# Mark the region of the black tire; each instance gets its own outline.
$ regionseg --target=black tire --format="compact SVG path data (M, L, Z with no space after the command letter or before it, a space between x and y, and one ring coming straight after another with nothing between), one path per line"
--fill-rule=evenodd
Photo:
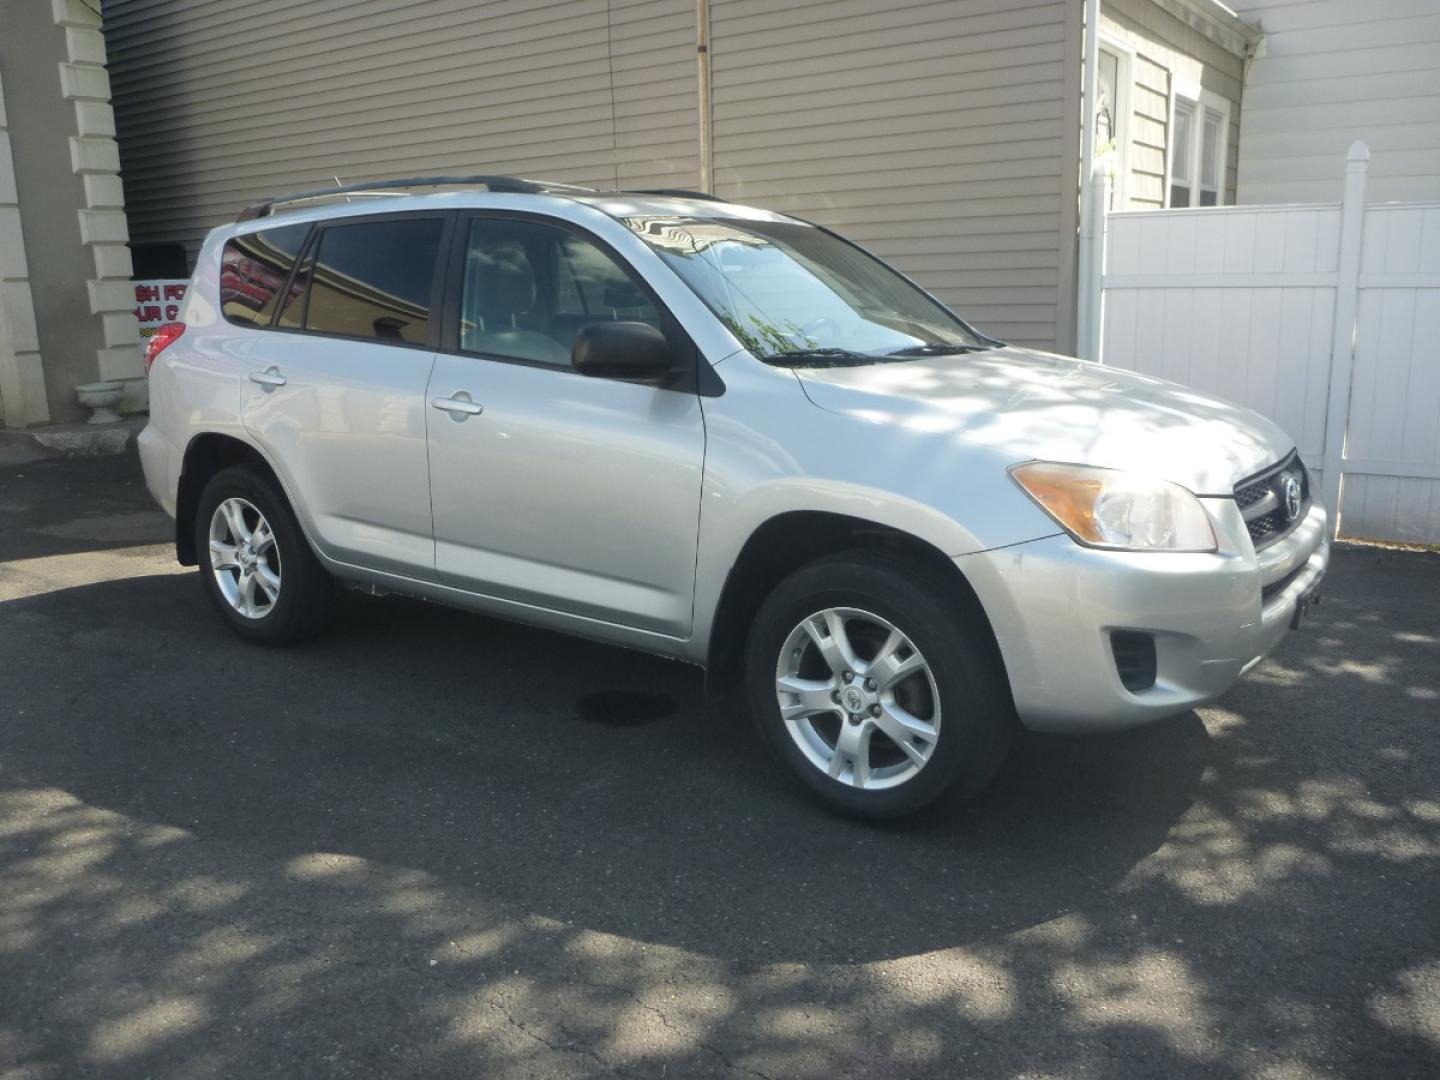
M288 645L317 634L331 622L336 602L336 585L316 557L283 493L269 475L251 466L239 465L225 468L210 479L199 498L195 523L195 550L198 558L202 587L227 626L245 641L264 646ZM237 611L223 593L212 569L210 551L210 526L217 509L227 499L241 497L263 514L273 533L282 577L278 595L263 618L249 618Z
M944 797L966 798L979 793L995 776L1010 749L1018 725L997 651L977 613L956 596L954 581L922 561L885 552L858 550L827 557L795 571L778 585L760 606L747 643L744 674L746 699L761 734L776 757L812 796L831 809L853 817L876 820L907 816ZM880 616L901 632L928 661L939 697L941 723L929 759L908 779L894 787L870 790L831 777L799 748L782 718L776 692L776 667L790 632L809 616L829 608L853 608Z

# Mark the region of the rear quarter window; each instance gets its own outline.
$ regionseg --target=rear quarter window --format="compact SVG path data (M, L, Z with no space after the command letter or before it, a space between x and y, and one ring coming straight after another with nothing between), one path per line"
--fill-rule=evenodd
M220 272L220 308L226 320L237 325L268 326L284 292L292 268L310 230L309 223L275 228L232 238L223 247Z

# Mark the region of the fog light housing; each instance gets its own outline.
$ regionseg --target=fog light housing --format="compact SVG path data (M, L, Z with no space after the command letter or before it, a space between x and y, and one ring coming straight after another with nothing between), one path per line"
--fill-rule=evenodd
M1118 630L1111 632L1111 647L1118 676L1125 689L1134 693L1154 687L1157 673L1157 655L1154 635L1140 631Z

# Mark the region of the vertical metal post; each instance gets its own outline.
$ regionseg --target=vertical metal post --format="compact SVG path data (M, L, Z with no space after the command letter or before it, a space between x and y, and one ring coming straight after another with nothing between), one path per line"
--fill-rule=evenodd
M1330 363L1330 376L1326 415L1322 481L1325 501L1329 511L1332 538L1339 537L1343 472L1353 371L1363 237L1366 176L1370 154L1366 144L1358 139L1348 149L1341 217L1338 272Z
M699 190L713 194L712 132L711 101L711 70L709 44L710 36L710 23L709 0L696 0L697 88L698 147L699 153Z
M1076 331L1077 352L1082 358L1097 359L1096 354L1091 351L1098 314L1098 282L1094 281L1094 256L1093 209L1096 198L1092 181L1094 166L1094 119L1098 88L1099 14L1100 0L1086 0L1081 128L1080 203L1078 250Z
M1084 225L1088 230L1085 256L1089 261L1086 276L1089 294L1082 298L1087 314L1084 330L1086 335L1080 342L1082 358L1098 362L1103 361L1103 282L1106 248L1106 225L1110 188L1109 170L1103 162L1096 162L1088 185L1089 191L1088 220Z

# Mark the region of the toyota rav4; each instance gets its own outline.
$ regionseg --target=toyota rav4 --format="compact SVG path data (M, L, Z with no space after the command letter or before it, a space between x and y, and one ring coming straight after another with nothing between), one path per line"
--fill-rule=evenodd
M205 240L179 322L157 333L149 346L151 418L139 441L149 489L176 521L176 546L233 632L258 645L291 643L325 626L341 584L426 598L705 666L712 686L736 688L774 755L804 787L834 809L869 818L905 815L947 793L974 793L994 775L1018 727L1075 732L1137 725L1214 700L1277 644L1317 589L1328 559L1327 516L1289 437L1254 412L1154 378L1004 344L979 332L898 272L823 226L689 192L601 192L533 181L474 177L407 180L283 198L253 207Z

